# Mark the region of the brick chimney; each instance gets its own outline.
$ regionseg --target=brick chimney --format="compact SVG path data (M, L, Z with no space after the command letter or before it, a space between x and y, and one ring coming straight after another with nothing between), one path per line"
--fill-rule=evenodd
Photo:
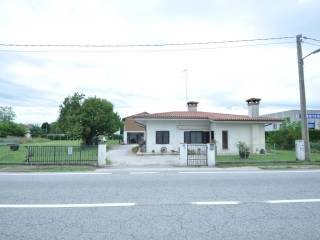
M247 99L246 101L248 105L248 113L249 117L258 117L259 115L259 104L261 100L262 99L256 98L249 98L251 99Z
M188 111L191 112L197 112L197 108L198 102L192 101L188 101L190 102L187 102Z

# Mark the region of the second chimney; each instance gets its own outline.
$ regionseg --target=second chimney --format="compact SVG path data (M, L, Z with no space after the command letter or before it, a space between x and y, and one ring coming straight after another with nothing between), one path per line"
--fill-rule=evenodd
M246 101L248 104L248 113L249 117L258 117L259 115L259 104L261 100L262 99L256 98L249 98L251 99L247 99Z
M190 102L187 102L188 111L191 112L197 112L197 108L198 102L192 101L188 101Z

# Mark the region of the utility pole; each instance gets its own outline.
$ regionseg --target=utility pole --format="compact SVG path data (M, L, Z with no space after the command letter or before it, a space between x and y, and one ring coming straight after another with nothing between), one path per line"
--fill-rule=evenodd
M304 66L303 68L304 63L302 53L302 49L301 44L302 40L302 36L301 34L296 36L297 50L298 63L299 79L300 99L300 103L301 123L302 139L304 140L305 154L305 160L308 161L310 160L310 152L309 135L307 121L306 100L305 94L304 75Z

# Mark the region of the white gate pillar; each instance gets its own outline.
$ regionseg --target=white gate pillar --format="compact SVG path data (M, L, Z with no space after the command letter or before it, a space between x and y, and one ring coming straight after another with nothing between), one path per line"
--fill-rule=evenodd
M180 145L180 151L179 162L180 166L187 166L187 144L183 144L185 143L181 144Z
M208 166L210 167L214 167L215 165L215 145L214 143L210 143L208 144L207 145L207 158Z
M99 143L98 148L98 165L99 167L103 167L106 166L106 156L107 158L106 144L104 143Z

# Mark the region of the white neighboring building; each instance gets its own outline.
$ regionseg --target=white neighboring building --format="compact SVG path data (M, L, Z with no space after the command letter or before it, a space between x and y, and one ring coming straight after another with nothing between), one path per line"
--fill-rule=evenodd
M216 142L218 155L229 154L238 154L238 149L236 145L240 141L245 142L249 147L251 153L259 153L261 149L265 150L265 125L272 123L279 123L283 120L279 119L259 116L259 105L260 99L254 98L247 99L249 115L237 115L197 111L197 106L198 102L187 102L188 111L182 111L168 112L149 114L141 114L133 117L136 121L145 126L145 130L146 152L160 152L163 150L168 152L175 151L179 151L179 147L180 143L203 143Z
M300 110L289 110L287 111L286 111L274 113L263 115L265 117L273 117L285 119L287 118L292 122L297 122L301 121L301 117ZM320 110L307 110L307 116L308 128L311 129L320 129ZM274 123L266 126L265 129L267 131L275 131L280 129L281 125L281 123Z

